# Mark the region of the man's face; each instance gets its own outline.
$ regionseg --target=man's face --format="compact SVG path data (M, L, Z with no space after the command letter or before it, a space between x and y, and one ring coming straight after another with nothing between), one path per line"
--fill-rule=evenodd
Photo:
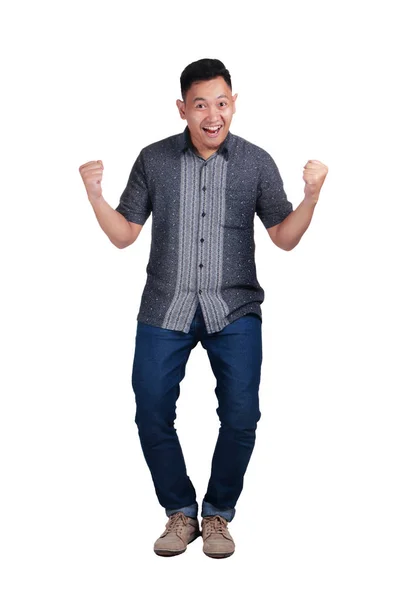
M206 158L215 152L226 138L235 109L236 94L232 96L231 90L223 77L219 76L211 80L194 82L187 93L185 102L177 100L177 104L181 118L186 120L189 129L192 142L199 153Z

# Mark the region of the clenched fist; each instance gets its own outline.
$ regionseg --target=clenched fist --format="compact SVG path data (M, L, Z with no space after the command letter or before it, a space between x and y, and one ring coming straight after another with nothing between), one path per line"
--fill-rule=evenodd
M324 182L326 176L328 172L328 167L321 162L317 160L309 160L304 167L303 175L303 179L305 182L304 193L305 191L305 196L316 201L318 200L319 194L322 186Z
M79 171L82 177L87 193L88 197L90 201L99 197L102 195L102 190L101 185L103 170L104 169L102 161L98 160L99 161L91 161L80 166Z

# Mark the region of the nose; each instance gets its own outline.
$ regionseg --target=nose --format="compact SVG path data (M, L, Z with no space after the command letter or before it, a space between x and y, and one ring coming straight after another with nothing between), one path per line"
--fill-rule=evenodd
M219 111L220 113L219 107L212 105L210 105L209 108L208 114L209 120L211 123L215 121L219 121Z

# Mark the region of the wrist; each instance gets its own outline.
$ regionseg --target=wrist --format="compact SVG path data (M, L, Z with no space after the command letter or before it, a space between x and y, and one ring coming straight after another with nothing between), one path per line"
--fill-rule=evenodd
M314 193L312 194L305 194L304 201L305 204L308 205L314 206L317 204L319 197L319 193Z
M93 205L94 203L98 203L101 199L102 198L102 194L98 195L95 196L95 195L88 194L88 198L89 202Z

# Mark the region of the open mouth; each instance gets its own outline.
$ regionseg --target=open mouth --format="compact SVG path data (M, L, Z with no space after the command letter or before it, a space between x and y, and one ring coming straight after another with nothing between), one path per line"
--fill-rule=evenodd
M220 125L218 126L203 128L203 129L208 137L214 138L218 136L221 129L222 129L222 125Z

